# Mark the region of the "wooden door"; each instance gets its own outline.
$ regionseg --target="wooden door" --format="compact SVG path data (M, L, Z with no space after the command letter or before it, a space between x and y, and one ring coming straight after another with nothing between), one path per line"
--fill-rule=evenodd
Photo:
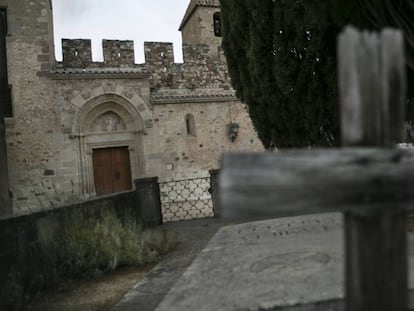
M132 188L131 177L131 171L128 147L119 147L115 148L93 149L93 162L95 186L96 194L99 195L129 190Z

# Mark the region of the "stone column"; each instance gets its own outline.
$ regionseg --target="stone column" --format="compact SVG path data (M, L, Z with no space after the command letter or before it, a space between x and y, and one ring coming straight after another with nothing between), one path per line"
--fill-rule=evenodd
M220 215L220 207L219 186L219 182L220 170L218 169L212 169L214 170L209 170L210 176L210 192L212 197L213 207L214 217L219 219Z
M147 178L139 179L134 180L136 190L137 198L137 204L141 211L141 217L144 225L151 226L161 225L162 223L161 203L160 198L160 190L158 182L158 177L151 178Z

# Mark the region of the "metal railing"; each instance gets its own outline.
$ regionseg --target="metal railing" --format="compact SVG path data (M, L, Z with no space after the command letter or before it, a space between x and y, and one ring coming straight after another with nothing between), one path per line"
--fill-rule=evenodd
M199 178L159 183L160 189L162 214L164 223L165 222L199 218L212 217L213 215L213 205L210 187L210 177L205 177L203 178Z

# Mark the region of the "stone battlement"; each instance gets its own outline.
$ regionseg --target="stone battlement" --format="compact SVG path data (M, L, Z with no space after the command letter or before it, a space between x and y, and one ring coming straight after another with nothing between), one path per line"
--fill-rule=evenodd
M91 66L92 62L91 39L62 39L63 66L66 68L86 68ZM104 40L102 41L104 60L101 66L110 67L127 67L134 66L134 50L133 41L125 40L127 41L115 40Z
M62 63L63 68L77 68L100 67L132 67L136 66L135 62L134 47L134 42L130 40L103 40L102 43L104 62L92 62L92 56L91 39L62 39L62 47L63 59ZM146 65L159 67L161 66L170 67L174 64L174 57L173 44L165 42L144 42L145 60ZM209 45L201 44L183 44L183 55L184 63L205 63L207 59L216 60L224 60L223 54L221 50L211 51Z
M107 40L103 40L102 45L104 58L104 62L92 62L91 40L87 39L63 39L62 43L63 61L57 65L57 71L69 73L72 69L81 69L86 73L90 73L90 68L98 68L101 70L108 68L138 69L142 72L150 75L151 85L155 91L164 88L195 88L211 86L220 88L229 89L230 85L228 78L227 69L224 53L220 49L212 51L210 45L204 44L183 44L182 48L183 52L183 63L174 63L174 57L173 44L164 42L144 42L145 64L135 64L134 57L134 46L133 41ZM98 70L95 74L99 74Z

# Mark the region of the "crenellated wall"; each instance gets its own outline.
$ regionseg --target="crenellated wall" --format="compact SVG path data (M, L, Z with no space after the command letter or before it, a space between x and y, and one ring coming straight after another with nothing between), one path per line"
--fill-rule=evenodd
M103 40L102 46L104 58L103 62L92 62L91 41L88 39L62 39L63 62L58 65L58 69L117 68L128 69L126 68L141 69L143 73L150 74L150 80L152 91L156 91L164 88L171 89L190 89L211 87L220 88L227 90L231 89L230 82L228 78L226 61L223 52L219 49L212 51L216 47L205 44L184 44L182 45L184 63L174 63L174 57L173 44L164 42L144 42L145 60L145 64L135 64L134 59L134 45L133 41L110 40Z
M134 50L133 41L125 40L127 41L117 40L103 40L102 42L104 61L102 62L93 62L92 60L91 39L62 39L62 49L63 59L62 64L63 68L77 68L100 67L134 67Z
M201 88L209 88L229 90L232 89L228 76L226 60L223 53L216 52L217 57L213 57L210 45L200 44L182 44L184 63L173 63L172 45L167 45L163 43L152 43L146 45L145 49L146 53L146 68L151 74L151 85L155 91L165 89L188 89L193 90Z

